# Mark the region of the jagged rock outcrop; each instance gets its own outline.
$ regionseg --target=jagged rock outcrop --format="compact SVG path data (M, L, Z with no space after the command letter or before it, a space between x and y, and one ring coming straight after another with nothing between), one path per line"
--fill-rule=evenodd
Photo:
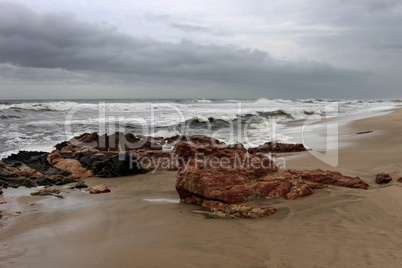
M354 188L367 189L368 184L356 177L345 176L338 172L315 170L302 171L294 170L279 171L271 160L265 156L258 154L249 154L241 149L235 150L213 146L198 148L186 142L181 142L176 145L176 154L186 160L186 164L179 169L176 184L176 189L179 194L181 203L188 203L197 204L207 208L214 212L230 216L253 217L265 216L274 213L275 209L271 207L255 207L243 204L256 199L276 198L295 199L313 194L313 189L320 189L332 185Z
M91 174L101 177L114 177L132 175L138 174L145 173L145 171L139 163L137 158L133 154L129 153L123 153L125 154L120 154L109 157L105 155L98 155L86 156L79 159L85 168L91 172Z
M291 175L304 180L319 184L332 185L344 187L353 188L368 189L369 185L358 177L353 177L342 175L341 173L333 171L324 171L320 169L312 170L296 170L292 169L288 171Z
M9 167L2 162L0 160L0 186L6 188L10 187L15 188L22 186L24 186L28 188L37 186L37 184L28 177L30 176L26 177L31 173L24 170L22 170L22 171L17 168L13 167Z

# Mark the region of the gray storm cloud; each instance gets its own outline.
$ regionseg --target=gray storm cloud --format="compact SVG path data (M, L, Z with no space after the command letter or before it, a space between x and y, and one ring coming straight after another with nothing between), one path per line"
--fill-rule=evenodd
M122 32L118 28L102 23L88 23L70 13L49 13L41 14L21 5L8 3L0 3L0 61L1 79L5 81L16 79L20 81L50 81L67 84L72 81L77 84L99 83L101 80L105 89L109 85L115 87L116 83L126 88L135 83L143 88L149 87L154 91L172 90L172 98L182 97L181 92L186 92L185 97L224 97L255 98L268 96L288 98L297 97L349 97L357 97L367 91L372 84L370 80L379 76L366 72L334 67L326 63L309 60L290 61L273 58L268 52L255 49L242 48L234 45L206 45L183 39L179 42L166 42L148 38L138 38ZM143 96L132 96L141 97L149 97L145 92ZM195 30L206 31L204 27ZM200 96L201 89L204 95Z

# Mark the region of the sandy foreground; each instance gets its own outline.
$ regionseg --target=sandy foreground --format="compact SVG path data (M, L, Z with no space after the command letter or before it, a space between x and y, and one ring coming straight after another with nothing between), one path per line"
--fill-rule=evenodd
M402 108L387 115L359 120L347 125L341 125L339 133L341 148L339 152L339 166L332 167L316 159L308 152L285 157L287 168L310 169L320 168L340 171L346 175L359 176L371 185L369 190L353 189L331 186L325 189L315 191L313 195L295 200L274 200L258 201L257 204L270 204L279 209L275 215L259 219L209 219L202 213L198 213L199 206L178 203L178 195L175 190L176 172L158 172L134 176L108 179L92 178L85 181L89 185L104 183L113 191L107 194L91 195L84 191L64 189L64 198L28 196L32 189L5 190L5 198L10 201L6 208L22 212L15 220L0 232L0 267L9 267L209 267L399 267L402 263L402 183L397 183L397 179L402 176ZM388 172L394 180L384 187L374 184L375 173ZM13 195L20 195L15 200L18 204L12 205ZM362 131L374 131L366 134L355 134Z

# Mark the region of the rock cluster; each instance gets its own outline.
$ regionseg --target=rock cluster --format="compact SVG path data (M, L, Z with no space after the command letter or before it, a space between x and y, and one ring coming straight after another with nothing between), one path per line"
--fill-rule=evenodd
M113 177L139 174L154 170L178 170L176 186L181 202L201 205L216 215L222 216L256 218L272 214L277 210L270 206L258 206L246 203L258 199L283 198L292 200L313 194L315 189L320 189L330 185L354 188L367 189L368 184L357 177L345 176L337 172L318 170L278 170L274 162L261 153L305 151L304 145L298 144L266 143L258 147L247 149L241 144L228 145L213 138L204 136L179 136L168 138L137 136L117 132L112 135L100 135L96 133L85 133L70 140L57 144L54 151L50 153L21 151L0 161L0 186L7 187L27 186L26 187L59 185L76 182L72 188L81 188L86 187L82 179L94 176L103 177ZM105 185L97 185L90 188L90 193L111 192ZM32 194L39 195L51 194L58 197L59 193L53 192L48 188Z

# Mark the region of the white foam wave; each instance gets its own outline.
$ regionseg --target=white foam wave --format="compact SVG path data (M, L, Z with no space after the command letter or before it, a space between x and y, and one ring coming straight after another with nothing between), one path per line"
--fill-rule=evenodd
M35 110L39 111L40 110L61 111L65 111L70 109L79 104L80 103L68 101L58 101L56 102L31 102L23 103L5 104L1 104L0 106L0 110L12 109L31 110Z
M195 99L194 102L199 103L212 103L212 101L207 99Z

